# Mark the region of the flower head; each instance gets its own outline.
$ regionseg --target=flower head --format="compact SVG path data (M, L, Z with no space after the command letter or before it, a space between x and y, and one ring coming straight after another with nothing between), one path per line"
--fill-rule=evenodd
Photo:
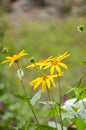
M50 90L50 86L52 83L53 87L56 87L56 85L54 81L54 77L55 78L59 76L62 76L63 74L63 72L58 75L47 75L45 74L41 77L37 78L34 80L30 82L30 86L35 88L33 89L36 89L41 83L42 85L42 92L44 92L46 87L48 87Z
M40 70L44 68L52 58L52 56L50 56L50 57L46 59L42 59L35 63L33 63L30 65L25 68L30 68L39 67L40 69Z
M7 59L3 61L2 64L9 62L10 62L9 67L11 67L12 66L14 62L16 62L23 56L28 55L23 49L21 52L16 55L11 56L7 56L6 58Z
M57 56L52 58L50 61L51 62L47 62L49 63L43 68L46 69L50 67L50 74L54 74L55 70L58 72L61 72L61 68L59 67L62 67L66 69L67 69L67 65L62 62L62 60L69 56L69 55L66 51L62 56L61 54L58 58Z

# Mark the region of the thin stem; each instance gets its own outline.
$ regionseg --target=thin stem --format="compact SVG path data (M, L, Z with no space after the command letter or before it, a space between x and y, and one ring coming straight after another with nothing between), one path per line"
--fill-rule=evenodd
M83 100L82 98L82 102L83 104L85 109L86 109L86 105Z
M32 112L37 123L39 124L39 122L37 118L33 108L30 102L27 102ZM24 90L26 96L28 96L25 88L23 80L22 81L21 71L20 71L19 71L20 75L21 78L20 79L22 86ZM17 63L18 69L20 70L20 67L18 61Z
M58 130L57 122L55 117L54 108L53 110L53 105L51 103L50 107L51 106L52 113L54 117L56 128ZM47 87L47 92L49 100L50 102L51 100L51 98L49 93L49 89Z
M63 123L62 119L61 106L62 101L61 98L62 98L61 93L61 89L60 82L60 78L58 77L59 90L60 97L59 104L59 108L60 118L61 130L63 130Z
M54 107L57 112L59 122L60 121L58 111L56 107L58 104L59 107L59 103L55 101L54 97L53 96L51 92L50 94L52 99L51 100L56 103L56 106L54 106Z

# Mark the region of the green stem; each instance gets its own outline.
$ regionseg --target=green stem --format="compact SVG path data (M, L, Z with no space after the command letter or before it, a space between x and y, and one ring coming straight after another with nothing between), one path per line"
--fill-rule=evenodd
M85 109L86 109L86 105L83 100L82 98L82 102L83 104Z
M51 100L56 103L56 107L54 104L54 107L57 112L59 123L60 121L59 116L57 108L58 105L59 107L59 103L55 101L53 96L51 92L50 94L51 96Z
M27 102L32 112L37 123L39 124L39 122L37 118L33 108L30 102ZM26 96L28 96L23 82L21 74L21 70L20 72L19 70L21 79L20 80L23 88ZM18 61L17 64L18 68L20 71L20 67Z
M59 90L60 97L59 104L59 108L60 118L61 130L63 130L63 123L62 119L61 106L62 101L61 98L62 98L61 93L61 89L60 82L60 78L58 77Z
M56 129L58 130L57 122L55 116L53 105L51 103L50 107L51 106L52 113L55 121ZM50 101L51 101L50 92L49 94L49 89L47 87L47 92L49 100Z

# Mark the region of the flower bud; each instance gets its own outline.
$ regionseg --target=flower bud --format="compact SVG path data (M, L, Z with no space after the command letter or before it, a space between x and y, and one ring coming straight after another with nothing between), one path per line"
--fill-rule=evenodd
M77 27L78 32L82 33L84 31L84 27L85 26L81 25Z

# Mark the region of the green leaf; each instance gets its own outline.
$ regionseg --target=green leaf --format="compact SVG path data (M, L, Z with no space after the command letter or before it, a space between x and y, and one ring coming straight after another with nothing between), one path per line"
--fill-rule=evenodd
M30 98L24 95L22 95L18 93L14 93L14 95L18 98L28 102L30 102Z
M40 99L42 94L41 90L39 90L32 98L30 102L32 105L35 105L39 99Z
M21 79L24 75L24 72L21 68L17 70L17 76L19 77L20 81Z
M30 123L30 121L26 121L25 128L25 130L29 130L28 129Z
M78 87L77 85L78 88L81 87L82 83L82 79L84 78L81 77L78 83Z
M77 98L76 102L74 103L78 102L78 101L83 99L86 98L86 88L79 89L80 91L79 92L79 96Z
M80 112L78 113L78 117L81 119L86 120L86 112L84 111L85 112Z
M83 120L80 118L76 118L76 126L77 130L86 130L86 124L85 120Z
M77 108L73 106L72 105L72 110L76 112L78 111L78 108Z
M28 130L56 130L56 128L52 128L52 127L46 125L36 124L28 124Z
M39 102L44 105L50 105L48 106L52 105L55 105L57 103L49 101L45 101L43 102Z
M49 126L54 127L52 128L56 128L56 126L55 122L48 122ZM61 126L58 122L57 124L58 130L61 130ZM63 126L63 130L67 130L67 128Z
M82 61L79 63L86 65L86 61Z
M12 130L25 130L23 128L15 127L14 126Z
M69 89L65 94L68 94L72 92L72 90L73 92L75 88L70 86L68 86L68 90Z

